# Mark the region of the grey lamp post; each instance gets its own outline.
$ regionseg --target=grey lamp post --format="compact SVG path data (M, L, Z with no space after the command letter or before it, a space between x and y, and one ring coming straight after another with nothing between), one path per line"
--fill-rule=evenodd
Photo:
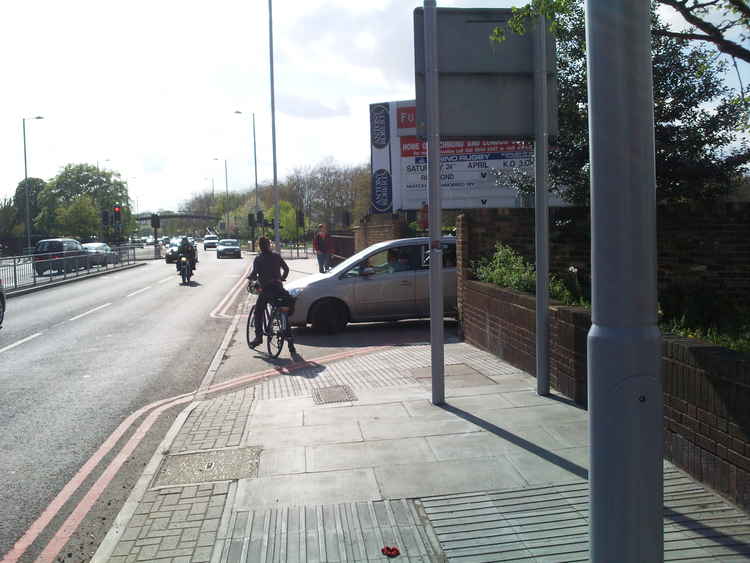
M253 111L252 116L253 147L254 170L255 188L255 207L256 211L259 209L258 192L257 158L256 142L255 121L255 114ZM233 113L240 115L242 115L241 110L237 110Z
M269 0L269 47L270 69L271 105L272 131L273 176L274 215L274 229L275 247L277 252L281 253L280 234L279 228L280 220L280 206L277 182L276 140L275 113L274 71L273 60L273 34L272 11L272 0Z
M30 214L29 193L27 179L28 181L27 160L26 126L25 123L27 119L32 119L39 120L43 119L43 116L34 116L36 117L22 118L23 145L24 155L24 180L25 202L25 217L27 241L27 249L31 249L31 223Z

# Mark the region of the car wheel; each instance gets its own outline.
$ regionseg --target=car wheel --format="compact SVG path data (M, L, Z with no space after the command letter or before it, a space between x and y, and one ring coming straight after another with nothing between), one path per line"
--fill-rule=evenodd
M40 266L36 266L35 269L38 276L39 276L43 275L46 271L47 268Z
M341 302L335 299L324 299L315 304L311 312L311 323L314 330L325 332L331 334L338 332L344 329L348 322L348 311L345 305Z

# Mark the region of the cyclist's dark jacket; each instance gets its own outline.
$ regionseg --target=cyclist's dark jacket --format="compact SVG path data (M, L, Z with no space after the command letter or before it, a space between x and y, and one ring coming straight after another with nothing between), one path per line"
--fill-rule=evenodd
M281 256L275 253L269 251L267 252L261 252L254 260L253 269L249 277L252 280L258 279L262 287L265 288L271 284L280 282L286 280L290 269Z

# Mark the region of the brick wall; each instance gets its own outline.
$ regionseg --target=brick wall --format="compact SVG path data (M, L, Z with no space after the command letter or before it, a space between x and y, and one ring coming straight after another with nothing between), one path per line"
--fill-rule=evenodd
M722 298L750 306L750 201L709 205L672 205L658 208L657 223L658 267L659 290L665 294L678 286L698 288L703 292L720 294ZM501 242L513 248L528 260L534 263L534 209L487 209L466 211L457 219L458 235L466 241L463 264L468 267L472 261L492 254L496 242ZM562 273L572 266L577 267L585 283L588 283L590 268L590 212L588 208L567 207L563 208L550 208L549 222L550 242L550 272Z
M664 392L665 457L742 507L750 508L750 354L742 354L694 340L665 336L662 359L662 373ZM465 341L491 352L528 373L535 374L535 300L533 296L478 281L465 280L458 286L462 296L461 322ZM553 388L585 407L587 400L587 334L590 327L590 312L584 309L551 304L550 309L550 382Z
M408 228L405 219L398 215L386 214L375 214L364 217L358 226L354 227L355 239L355 253L360 251L375 243L394 239L405 238L409 236Z

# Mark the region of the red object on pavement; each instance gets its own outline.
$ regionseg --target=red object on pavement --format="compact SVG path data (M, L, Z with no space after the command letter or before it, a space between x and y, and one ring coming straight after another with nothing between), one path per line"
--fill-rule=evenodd
M381 549L382 553L388 557L393 558L394 558L400 555L400 553L399 549L395 546L389 547L390 546L386 546Z

